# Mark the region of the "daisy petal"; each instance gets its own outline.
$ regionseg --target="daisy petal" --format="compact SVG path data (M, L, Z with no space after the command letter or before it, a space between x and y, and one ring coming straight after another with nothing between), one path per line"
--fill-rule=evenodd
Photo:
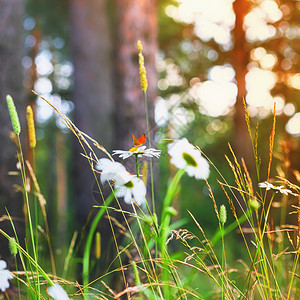
M168 145L168 152L171 157L170 162L178 168L181 169L185 169L185 170L189 176L193 176L197 179L204 179L208 178L209 174L209 165L207 160L201 156L201 152L197 149L191 144L190 144L186 138L183 138L172 143Z

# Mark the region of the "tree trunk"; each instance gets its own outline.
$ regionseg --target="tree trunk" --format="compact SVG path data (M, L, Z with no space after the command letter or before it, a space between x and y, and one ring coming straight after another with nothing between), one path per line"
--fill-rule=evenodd
M114 149L129 150L133 145L131 133L138 137L145 133L148 139L146 116L145 97L141 88L139 72L137 40L141 40L143 48L143 52L148 82L147 97L147 105L149 121L149 132L151 139L151 146L155 148L154 137L157 127L154 122L154 102L156 97L157 87L157 75L155 65L155 57L158 49L157 40L157 0L152 0L148 1L142 0L116 0L116 23L115 56L115 74L114 79L116 105L117 109L115 111L116 130L114 144ZM147 201L150 207L152 207L151 176L150 175L150 164L148 164L147 175ZM153 165L154 193L155 195L157 172L157 159L152 159ZM135 174L135 165L132 159L124 162L128 171ZM144 144L148 146L148 140Z
M24 227L24 223L22 211L23 207L23 198L21 194L14 191L12 185L18 181L19 177L13 177L8 175L8 171L16 170L16 165L17 161L16 154L16 145L9 139L9 132L12 131L12 127L5 98L8 93L13 97L19 116L23 133L25 129L24 126L25 110L23 80L23 73L21 60L24 54L23 19L24 15L23 0L0 0L0 95L0 139L1 143L0 160L0 218L6 214L6 207L12 217L17 217L14 222L18 230ZM0 234L0 258L7 258L9 254L8 241ZM8 234L13 235L9 221L0 220L0 228L6 231ZM23 234L19 231L19 240Z
M249 52L246 47L247 43L243 26L245 15L249 12L249 0L237 0L233 3L233 7L236 17L235 27L232 32L234 41L234 47L232 51L232 64L236 74L235 78L238 89L237 101L235 105L234 126L234 134L233 138L234 150L239 162L242 157L244 158L249 171L254 171L254 158L250 139L245 120L245 111L242 99L246 97L246 90L245 77L247 73L247 66L249 62Z
M77 0L72 0L70 4L71 30L71 37L74 65L74 89L73 100L75 105L74 114L74 122L78 128L96 140L108 150L111 150L113 127L112 112L113 108L112 83L111 44L107 16L106 0L91 0L87 1ZM99 203L93 202L92 188L94 180L93 175L88 160L79 154L83 152L77 140L76 139L74 151L74 177L75 199L78 219L78 223L84 224L92 206Z
M117 23L115 44L116 70L115 82L116 92L116 104L117 108L115 112L116 118L116 137L114 145L117 149L121 149L128 150L132 145L132 140L131 133L137 136L147 132L146 117L144 99L144 95L140 86L137 41L141 40L143 47L143 52L145 59L145 65L147 73L148 83L148 87L147 92L150 129L152 136L156 127L153 121L154 117L154 101L156 96L157 82L157 76L155 68L155 56L157 52L157 0L151 0L147 1L143 0L116 0L116 21Z

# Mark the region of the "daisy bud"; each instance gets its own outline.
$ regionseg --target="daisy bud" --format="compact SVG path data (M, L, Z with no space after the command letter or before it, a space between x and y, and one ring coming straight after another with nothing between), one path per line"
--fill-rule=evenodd
M19 119L14 102L11 96L9 95L7 95L6 99L9 112L11 118L12 128L13 126L13 131L18 135L19 135L21 131L21 127L20 124Z
M219 213L220 217L220 221L223 226L226 223L227 219L227 213L225 205L222 204L220 207L220 211Z
M35 127L34 123L33 112L31 106L27 106L27 123L28 127L29 145L31 149L32 147L32 149L36 147L36 142Z

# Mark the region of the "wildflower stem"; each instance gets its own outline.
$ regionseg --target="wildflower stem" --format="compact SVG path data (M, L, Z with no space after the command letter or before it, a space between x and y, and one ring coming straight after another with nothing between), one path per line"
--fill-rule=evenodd
M265 235L265 232L267 228L267 225L269 214L271 207L275 195L275 191L270 200L267 210L265 212L265 205L266 203L264 202L262 210L262 215L259 223L258 228L260 228L262 224L262 220L263 220L262 216L264 216L264 222L262 230L263 231L259 230L257 239L256 250L246 279L244 285L243 290L243 292L251 275L252 269L255 268L255 263L257 260L257 256L262 256L262 260L258 260L261 266L261 268L265 270L266 278L262 278L268 288L271 296L270 288L270 284L267 269L266 257L264 253L264 248L263 239Z
M36 258L37 262L39 257L38 250L39 246L38 235L38 213L38 208L37 201L38 201L36 193L34 193L34 215L35 236ZM36 168L36 166L35 168L36 160L35 152L35 148L36 147L32 148L33 165L34 173ZM40 295L40 287L39 276L37 276L38 295ZM35 191L35 187L33 184L33 188ZM38 269L36 269L37 273L38 275Z
M22 148L19 135L17 135L18 147L18 159L20 164L22 180L23 185L24 195L27 212L29 228L31 241L32 248L33 252L33 256L36 263L37 263L37 258L35 240L35 235L33 229L32 221L29 203L28 195L27 191L27 187L26 180L27 182L26 176L24 160L22 149ZM37 278L39 278L39 273L37 268ZM40 294L39 292L38 299L40 299Z
M108 198L104 202L104 204L98 212L95 218L94 219L89 232L88 235L85 247L83 261L83 279L84 288L85 290L89 283L89 276L90 256L90 252L94 235L95 232L97 228L97 226L99 222L106 210L108 205L111 203L115 196L113 191Z
M31 284L31 282L29 278L29 274L28 273L23 255L24 254L20 251L19 251L19 255L20 257L21 263L23 267L28 284L28 288L31 293L32 297L33 296L34 290ZM7 209L6 208L6 212L8 216L9 220L13 230L16 241L15 245L17 248L19 250L18 246L20 244L19 241L15 226L9 213ZM6 238L10 240L12 238L10 237L0 229L0 233L6 237ZM19 280L18 281L19 283Z
M155 214L155 209L154 192L154 183L153 170L152 157L150 157L150 172L151 188L152 206L153 211ZM148 110L147 97L146 91L144 92L145 98L145 108L146 116L147 132L147 136L148 140L149 148L151 148L151 138L150 131Z
M136 169L137 177L140 178L139 173L139 167L138 158L138 154L135 154Z
M163 202L163 206L161 218L161 223L162 225L167 214L167 210L170 205L176 191L177 191L178 185L182 176L185 172L185 170L183 169L179 169L175 175L173 179L168 188L167 193L165 197Z
M163 202L163 206L161 218L161 224L159 240L159 245L163 264L165 265L163 269L163 279L165 283L164 287L165 299L170 299L170 290L167 284L170 273L174 276L173 271L170 265L171 264L170 259L168 255L166 242L170 229L169 227L171 219L171 214L167 211L175 194L178 188L179 183L182 176L186 171L183 169L179 169L175 175L169 186L165 197Z
M26 251L26 250L22 248L18 242L17 241L16 245L20 253L21 253L25 256L26 256L29 261L39 270L39 272L44 278L51 286L55 284L53 282L47 274L39 265ZM4 236L9 240L11 237L5 232L0 228L0 233ZM28 281L29 282L30 282L29 278Z
M298 250L297 252L295 262L294 260L293 270L291 274L292 276L290 281L289 286L288 294L286 299L290 299L290 294L292 289L293 281L294 278L296 273L296 269L298 264L298 262L300 251Z
M221 224L222 240L222 278L221 276L222 284L222 300L224 299L224 293L225 295L224 288L225 271L225 262L226 258L225 251L224 234L224 223Z
M18 290L19 300L21 299L21 292L20 283L19 279L17 280ZM16 274L18 272L18 268L16 254L14 257L16 269Z

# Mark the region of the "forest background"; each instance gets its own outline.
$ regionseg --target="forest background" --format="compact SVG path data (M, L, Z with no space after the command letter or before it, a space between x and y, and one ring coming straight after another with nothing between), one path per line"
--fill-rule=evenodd
M295 183L299 182L299 153L300 119L299 106L300 84L300 25L300 2L274 0L216 0L212 1L192 0L168 0L164 1L120 0L111 1L99 0L82 1L40 0L0 0L0 137L1 141L0 164L0 215L5 215L5 206L17 219L22 218L21 193L16 194L13 188L16 179L7 173L16 169L15 145L9 138L10 124L4 99L10 93L14 99L23 125L25 120L25 106L32 105L36 114L38 145L37 151L38 179L47 203L47 211L54 244L58 255L63 257L74 231L84 225L95 199L93 192L93 176L78 144L62 123L58 115L44 102L33 94L32 89L50 101L73 120L77 127L95 139L108 150L131 148L131 132L138 136L146 131L144 100L139 85L137 40L142 41L149 86L148 91L151 133L157 146L164 149L160 142L164 139L186 137L210 158L224 177L233 177L223 154L229 154L228 141L232 144L238 159L244 158L249 171L254 173L254 158L245 119L245 113L242 99L245 98L253 128L259 123L258 143L262 166L267 166L269 157L268 140L272 127L274 107L276 102L276 134L272 177L279 175ZM218 220L206 212L213 207L207 186L184 177L176 208L178 212L176 220L184 220L184 227L192 231L195 224L187 217L189 209L209 234L213 234ZM156 192L159 206L160 193L166 189L172 169L164 153L155 167L157 182ZM216 181L211 186L218 204L225 202L223 193ZM0 256L4 258L9 256L7 244L1 236ZM232 256L241 255L239 247L233 248ZM1 228L9 228L8 221L1 220ZM212 169L209 178L218 178L218 173ZM297 220L286 212L291 224ZM24 144L27 156L31 157L30 149ZM25 142L26 130L22 132ZM263 171L266 178L267 167Z

